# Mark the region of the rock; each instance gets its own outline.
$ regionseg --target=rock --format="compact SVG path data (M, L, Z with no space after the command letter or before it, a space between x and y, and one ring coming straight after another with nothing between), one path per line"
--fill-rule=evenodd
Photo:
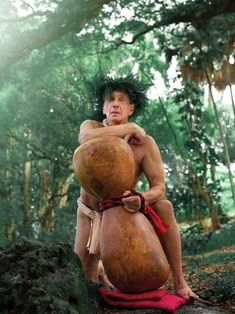
M68 313L77 313L86 314L95 313L95 307L89 294L89 286L83 274L80 261L78 257L67 244L46 244L34 241L24 240L22 244L17 244L9 248L0 250L0 312L3 313L59 313L63 314Z
M202 301L198 300L200 301L195 301L191 303L184 305L174 312L174 314L225 314L234 313L223 309L221 309L206 301ZM154 309L131 309L127 310L121 309L113 309L107 308L103 311L99 311L98 314L104 314L102 313L109 314L163 314L170 313L165 311Z

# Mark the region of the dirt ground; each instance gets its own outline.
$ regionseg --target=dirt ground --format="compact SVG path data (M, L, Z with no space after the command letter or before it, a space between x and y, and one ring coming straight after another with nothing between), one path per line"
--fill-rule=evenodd
M73 314L78 313L82 314L105 313L139 314L150 313L163 313L162 311L154 310L133 310L113 309L104 305L100 304L96 286L92 286L85 280L79 259L67 244L49 244L33 241L25 240L23 243L14 245L10 248L0 249L0 313L6 314L11 313L42 313L40 314L51 313L62 314L69 313ZM235 298L234 294L235 280L235 265L231 258L227 259L223 257L223 262L219 263L200 263L205 257L216 255L217 259L225 253L235 253L235 246L229 247L202 255L194 256L188 256L184 258L184 270L186 277L192 288L202 299L177 310L177 314L185 313L190 314L211 314L230 313L235 312ZM173 288L171 278L164 287L171 293ZM198 265L195 268L193 263Z

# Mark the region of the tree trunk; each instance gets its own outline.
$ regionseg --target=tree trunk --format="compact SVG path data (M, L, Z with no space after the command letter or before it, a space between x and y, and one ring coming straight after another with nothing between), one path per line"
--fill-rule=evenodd
M44 214L41 219L41 224L42 228L43 228L49 231L53 230L54 226L54 214L55 200L56 200L55 197L51 197L51 198L48 203L47 207Z
M5 170L4 176L5 178L5 200L7 203L11 203L12 197L12 174L10 170L9 169L9 165L11 165L10 157L12 150L13 143L13 139L8 132L8 144L5 152L6 156L7 166Z
M212 222L213 229L216 230L221 229L219 218L218 208L216 204L214 204L209 192L207 188L202 186L198 177L195 177L194 182L194 188L195 194L203 199L210 211L210 214Z
M66 206L68 195L67 196L68 190L70 183L71 180L74 175L73 173L71 174L70 174L62 184L60 188L60 193L58 193L62 196L61 197L59 205L59 208L61 208L65 206Z
M235 106L234 99L233 95L232 88L231 84L229 84L230 93L232 106L233 110L234 120L234 128L235 126Z
M30 177L31 163L30 161L26 161L24 164L23 175L23 181L24 179L23 188L23 233L25 233L28 231L29 225L29 214L30 208L29 195L29 185Z
M235 203L235 191L234 187L233 176L231 170L231 165L229 152L228 148L223 132L221 123L219 117L217 106L214 99L212 91L212 85L207 72L205 72L206 74L207 80L209 87L209 91L211 96L214 112L215 112L216 120L218 127L221 140L223 144L224 152L226 163L228 170L230 183L232 195L234 203Z
M49 194L48 179L48 174L42 166L41 168L41 164L39 161L39 168L38 172L40 180L40 188L41 190L39 194L40 194L40 202L38 210L38 214L39 216L43 216L48 205Z
M6 227L5 235L8 242L8 243L12 243L13 242L14 234L14 228L15 226L13 218L11 221Z

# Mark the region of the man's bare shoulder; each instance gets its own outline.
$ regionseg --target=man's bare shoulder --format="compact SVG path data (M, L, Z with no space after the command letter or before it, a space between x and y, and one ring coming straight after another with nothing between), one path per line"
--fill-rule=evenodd
M144 141L144 145L146 145L146 147L155 146L157 146L157 144L155 140L152 136L148 135L146 135Z
M145 138L145 140L143 146L144 156L142 157L155 156L160 156L160 151L158 146L155 140L152 136L147 135Z
M88 120L90 119L83 121L80 126L80 129L85 128L97 128L102 126L102 123L98 121L92 120Z

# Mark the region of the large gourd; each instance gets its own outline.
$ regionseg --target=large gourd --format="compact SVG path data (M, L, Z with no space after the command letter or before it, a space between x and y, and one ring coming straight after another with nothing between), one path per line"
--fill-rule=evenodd
M100 256L109 279L116 288L123 292L130 293L137 293L157 289L165 283L169 275L169 267L157 235L152 225L142 212L130 213L125 210L123 206L115 206L103 212L100 237ZM132 189L135 176L135 161L131 148L125 141L118 137L112 136L107 136L99 138L93 139L82 145L75 151L73 158L73 165L75 174L82 187L89 193L99 200L115 197L122 195L124 191Z
M132 151L127 143L119 137L113 136L105 136L90 140L76 149L73 156L73 166L75 174L79 182L83 189L91 194L99 200L110 198L117 196L121 196L124 191L129 189L132 186L135 174L135 163Z

